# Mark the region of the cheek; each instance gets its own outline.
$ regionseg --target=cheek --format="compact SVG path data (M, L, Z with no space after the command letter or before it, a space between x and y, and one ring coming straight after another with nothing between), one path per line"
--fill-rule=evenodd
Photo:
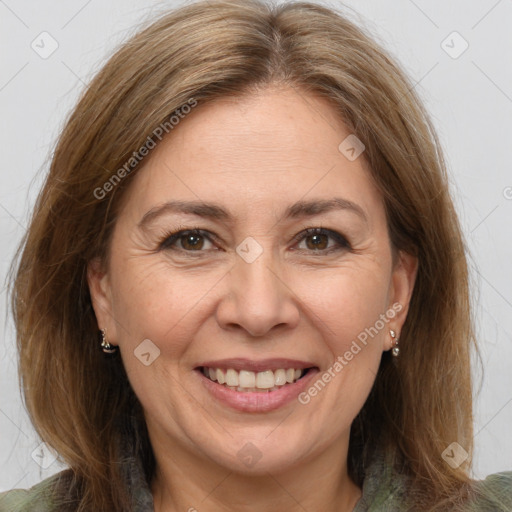
M311 308L310 318L315 322L315 331L320 332L324 350L328 356L324 362L325 366L316 379L301 397L301 403L329 412L329 420L323 427L321 417L310 419L312 428L324 428L328 425L325 435L335 438L341 425L349 426L361 409L369 394L377 374L382 354L384 340L389 328L388 322L392 317L386 314L388 292L386 274L374 272L371 278L362 271L358 274L346 273L336 278L332 275L324 281L321 293L310 294L308 302Z
M172 269L170 264L164 258L138 257L122 260L115 272L112 287L114 291L113 298L114 310L116 317L125 320L129 338L134 334L148 336L152 333L158 333L158 339L165 333L170 333L178 327L188 315L199 309L201 301L207 291L214 286L217 279L212 274L176 269Z
M323 431L322 443L328 444L334 442L341 429L348 430L367 399L378 371L383 347L382 341L387 332L385 321L380 318L386 318L387 294L386 281L383 276L370 278L363 272L356 274L347 273L336 278L332 276L325 281L322 293L317 294L317 299L312 298L309 302L312 307L310 318L315 318L315 330L322 332L322 341L328 354L323 370L299 398L300 404L325 414L310 415L308 420L311 431Z
M386 311L389 295L390 275L381 268L369 265L365 266L361 265L356 268L345 268L319 274L312 278L301 278L297 283L298 294L310 312L310 317L324 334L326 339L337 352L341 351L362 333L373 326Z
M118 342L122 353L127 355L126 362L127 370L133 365L137 371L139 366L137 361L131 356L140 352L145 342L150 352L154 352L158 357L165 356L177 360L185 349L191 333L184 331L186 324L183 320L200 298L196 287L186 286L182 279L171 274L167 265L162 262L151 262L143 257L123 260L117 267L113 281L113 311L119 326L118 333ZM165 342L172 338L172 343Z

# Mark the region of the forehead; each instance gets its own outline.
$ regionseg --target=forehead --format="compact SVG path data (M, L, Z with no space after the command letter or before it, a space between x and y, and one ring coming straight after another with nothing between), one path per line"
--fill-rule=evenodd
M189 150L187 159L192 165L196 159L203 161L214 153L217 166L224 165L228 171L236 163L238 172L243 171L242 162L246 161L248 171L272 171L275 166L285 168L302 161L307 158L322 158L320 164L339 157L338 145L349 133L341 121L336 115L333 106L325 99L301 92L293 88L276 87L243 96L223 98L199 107L178 128L168 142L168 150L181 149L182 156ZM254 162L255 157L260 159L260 163Z
M160 203L175 199L212 201L225 204L239 215L250 214L250 207L261 206L260 211L284 209L300 199L317 198L329 199L336 196L359 203L364 210L382 210L382 200L373 183L363 154L354 160L348 158L339 146L351 134L336 114L333 105L325 99L290 88L271 88L254 94L220 99L197 107L154 149L133 180L127 199L141 213Z

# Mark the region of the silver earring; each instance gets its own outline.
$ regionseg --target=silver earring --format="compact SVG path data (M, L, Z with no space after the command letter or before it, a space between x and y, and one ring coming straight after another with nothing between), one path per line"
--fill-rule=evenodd
M394 357L398 357L400 353L400 349L399 346L398 348L399 340L395 331L391 329L390 331L390 335L393 341L394 346L393 346L392 350L392 354Z
M100 330L101 338L101 346L102 348L104 353L108 354L112 354L116 352L117 351L117 347L110 344L107 339L106 334L106 328Z

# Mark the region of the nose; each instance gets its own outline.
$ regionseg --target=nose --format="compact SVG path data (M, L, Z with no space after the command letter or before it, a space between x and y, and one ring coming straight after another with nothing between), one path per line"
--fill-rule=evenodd
M294 328L299 323L300 313L296 297L283 272L278 270L281 266L272 264L271 258L261 256L250 264L238 257L234 266L225 278L228 289L218 306L216 314L219 325L226 330L242 329L248 332L251 336L258 337L264 336L274 329Z

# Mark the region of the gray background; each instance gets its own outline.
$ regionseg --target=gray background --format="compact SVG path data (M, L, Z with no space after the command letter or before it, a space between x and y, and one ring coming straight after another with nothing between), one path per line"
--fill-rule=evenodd
M401 0L391 1L345 1L348 16L371 30L382 44L398 59L411 76L433 119L445 150L452 179L453 192L471 253L474 300L484 371L483 376L475 369L475 478L482 478L490 473L512 468L512 367L512 176L510 159L512 106L512 0L452 1ZM84 85L100 67L113 48L133 32L139 23L183 2L139 0L76 0L70 1L0 0L0 29L1 47L0 100L2 119L0 209L0 261L2 278L6 275L14 250L25 229L28 214L47 166L52 147L67 113L74 104ZM12 320L6 310L6 294L2 279L1 306L3 341L0 345L0 491L16 487L27 487L60 470L61 466L40 444L24 410L18 389ZM32 41L43 51L40 33L47 31L58 44L58 49L44 60L31 46ZM51 49L51 39L45 39L44 51ZM330 6L342 6L341 2L331 1ZM460 56L466 40L469 46Z

